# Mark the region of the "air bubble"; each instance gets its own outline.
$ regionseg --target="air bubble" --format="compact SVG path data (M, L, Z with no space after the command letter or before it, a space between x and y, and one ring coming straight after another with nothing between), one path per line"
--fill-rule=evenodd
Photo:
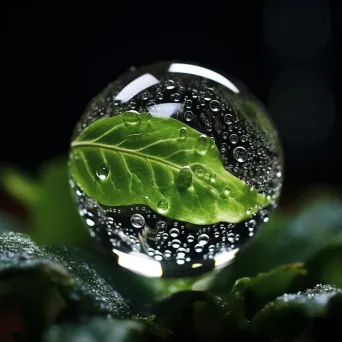
M218 112L220 109L220 102L216 100L212 100L209 105L210 109L214 112Z
M233 151L233 155L235 159L239 162L245 162L247 159L248 155L247 151L244 147L238 146L240 147L236 147Z
M194 115L192 111L187 111L184 113L184 117L186 121L190 121L194 119Z
M130 219L131 223L134 228L142 228L144 226L145 222L145 220L143 216L139 214L133 214Z

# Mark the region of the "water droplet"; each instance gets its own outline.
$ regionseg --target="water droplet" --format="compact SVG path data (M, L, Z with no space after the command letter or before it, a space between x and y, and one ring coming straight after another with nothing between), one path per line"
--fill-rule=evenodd
M211 183L215 183L216 179L217 175L216 177L216 174L210 174L209 178Z
M226 114L224 117L224 119L225 123L229 125L232 124L233 120L233 116L230 114Z
M175 238L176 237L179 235L179 230L176 228L172 228L169 233L171 237Z
M200 177L203 177L205 173L205 169L201 166L197 166L195 170L196 175Z
M165 230L167 226L166 222L162 221L158 221L156 225L156 228L160 233L164 231Z
M187 108L191 108L192 106L192 101L193 100L189 99L185 101L185 107Z
M198 243L203 246L207 244L209 241L209 236L206 234L200 234L198 237Z
M142 215L138 214L133 214L130 219L131 223L134 228L141 228L143 227L145 223L145 219Z
M218 112L220 109L220 102L216 100L212 100L209 105L211 110L214 112Z
M106 180L108 177L110 172L110 168L107 164L103 164L96 170L96 174L97 178L98 178L102 181Z
M194 236L192 235L188 235L187 240L187 241L191 243L192 242L194 241Z
M179 101L181 97L179 93L177 93L173 94L173 97L172 97L175 102L179 102Z
M175 182L177 187L180 191L184 191L188 189L192 184L192 172L190 167L188 166L186 166L182 168L178 174Z
M172 80L166 80L165 83L166 88L170 90L174 89L175 87L175 82Z
M203 246L200 244L196 244L195 247L195 251L199 253L201 253L203 250Z
M184 113L184 117L186 121L190 121L193 120L194 116L194 115L192 111L187 111Z
M245 162L247 159L248 155L247 151L244 147L238 146L233 151L233 155L235 159L239 162Z
M181 247L176 250L177 257L184 258L186 254L186 249Z
M168 210L169 204L167 200L165 199L161 199L158 203L157 205L158 211L164 213Z
M229 186L227 186L229 185L225 186L224 190L224 194L227 196L229 195L231 190Z
M249 230L253 230L254 229L256 225L256 221L254 219L250 219L252 220L248 221L247 226L249 229Z
M239 139L237 135L235 134L231 134L229 138L229 139L232 144L236 144L237 143Z
M186 127L182 127L181 129L180 127L180 137L183 141L185 139L187 135L187 131Z
M222 134L223 138L223 139L227 139L228 137L228 133L227 132L223 132L223 136Z
M156 250L154 256L155 260L160 261L163 259L162 253L161 252Z
M173 241L172 239L171 246L174 248L179 248L181 244L180 240L176 239L174 239Z
M86 224L91 227L92 227L96 224L95 223L92 219L87 218L86 220Z
M169 250L165 250L164 253L164 257L166 258L170 258L172 254L173 253Z
M220 233L219 232L215 232L214 235L215 238L219 238L220 237Z
M128 111L123 114L123 120L127 128L128 127L136 126L141 123L141 118L139 112L132 110Z

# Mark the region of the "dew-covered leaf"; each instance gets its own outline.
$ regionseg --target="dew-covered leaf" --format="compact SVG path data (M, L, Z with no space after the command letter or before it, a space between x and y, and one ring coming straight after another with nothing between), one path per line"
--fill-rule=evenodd
M297 340L308 341L312 340L317 341L329 340L329 336L334 336L334 340L339 340L342 336L340 326L342 319L342 290L330 285L316 285L313 289L309 289L305 291L292 294L284 294L268 304L250 321L248 329L252 335L265 340L281 340L286 341Z
M248 245L238 254L234 263L221 271L204 284L202 287L214 292L223 296L227 294L227 289L231 288L235 280L247 276L252 277L261 272L266 272L280 265L284 265L299 262L305 263L312 259L318 253L332 244L338 243L342 241L342 201L338 198L329 198L331 199L316 200L308 204L290 219L283 219L272 221L264 227Z
M72 142L70 163L72 176L88 196L107 206L120 206L138 204L145 204L161 214L171 218L195 224L208 224L220 222L240 222L255 213L259 206L266 206L270 201L224 169L220 154L214 142L207 136L172 118L154 117L147 113L140 114L132 111L109 118L100 119L91 124ZM247 157L247 152L242 150L238 158L242 163Z
M0 236L0 301L7 304L6 308L18 308L23 321L24 332L31 336L38 336L47 325L57 319L73 321L94 315L110 315L114 317L127 318L133 316L130 309L119 293L94 269L65 248L49 248L39 247L23 234L3 233Z
M87 232L77 211L76 206L73 200L68 182L68 170L66 158L57 158L45 164L36 179L30 178L25 174L12 168L4 171L2 181L5 188L12 196L26 206L29 214L30 234L35 241L42 244L66 244L84 242L88 237Z

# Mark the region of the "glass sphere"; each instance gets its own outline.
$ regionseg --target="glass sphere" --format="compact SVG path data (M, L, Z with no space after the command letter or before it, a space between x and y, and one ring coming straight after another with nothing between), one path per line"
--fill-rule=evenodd
M236 254L256 233L262 224L268 221L271 210L276 207L283 180L283 165L282 152L277 132L262 104L251 94L245 86L236 80L200 66L175 62L164 62L131 69L117 78L89 103L74 132L73 141L77 140L89 128L103 118L108 130L101 135L110 134L112 118L122 115L126 126L134 126L146 112L153 125L147 127L144 134L135 134L135 146L141 146L142 140L158 131L156 124L166 128L161 135L164 141L171 140L163 145L163 152L172 144L173 154L179 153L169 132L177 129L179 149L206 165L211 166L211 156L215 159L214 167L235 184L232 188L229 182L223 187L219 197L215 192L216 174L206 173L206 168L190 165L169 163L163 159L161 149L152 156L144 153L145 149L137 149L140 160L152 158L158 167L180 167L173 181L165 180L171 197L166 196L153 205L148 205L137 196L137 204L132 197L128 205L113 205L100 202L104 195L109 199L116 199L120 203L121 195L124 203L128 199L123 196L122 191L132 192L132 184L110 183L110 177L126 176L117 159L105 160L97 157L87 160L87 164L77 164L82 157L73 144L70 153L70 183L76 198L79 211L91 234L108 251L117 256L120 265L143 275L153 277L181 277L197 275L228 264L233 260ZM91 178L90 187L103 182L102 193L97 197L77 180L76 174L80 174L86 171ZM225 212L220 211L216 217L210 215L217 202L222 200L235 218L222 220ZM199 146L186 149L186 139L189 134L194 137L198 134ZM178 214L177 206L190 191L194 192L192 199ZM127 172L134 176L138 185L146 171L128 168ZM211 192L196 193L196 186L205 180L208 189L213 183ZM213 151L199 155L202 142L207 142ZM116 145L126 146L124 132L120 132L124 140ZM125 153L126 147L114 153ZM184 190L176 186L185 183ZM160 143L154 140L149 146ZM213 199L208 197L213 191ZM201 207L202 200L207 204ZM259 196L260 201L253 200Z

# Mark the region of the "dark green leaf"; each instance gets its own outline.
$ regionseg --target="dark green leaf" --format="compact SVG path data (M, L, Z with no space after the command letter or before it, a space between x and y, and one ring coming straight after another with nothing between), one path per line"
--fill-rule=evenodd
M37 180L30 179L25 175L17 171L10 169L4 172L3 182L5 187L10 194L27 206L29 213L31 229L30 234L35 241L42 244L64 244L84 242L88 239L88 234L77 211L74 200L72 199L70 187L68 181L68 171L66 158L57 158L43 166L40 174Z
M92 320L86 324L70 324L50 327L51 328L46 335L45 342L74 342L79 341L90 342L141 342L148 341L148 336L146 326L137 322L125 320L119 320L100 318Z
M76 254L72 254L67 248L48 248L38 247L25 235L10 233L1 233L0 238L0 300L11 303L22 310L29 335L37 336L45 326L57 318L61 320L75 320L93 315L109 315L122 318L133 316L129 307L111 285L86 263L81 261Z
M268 271L279 265L300 262L304 263L314 257L314 255L328 246L342 241L342 201L337 198L330 198L323 201L316 201L308 205L300 211L298 215L290 219L276 221L272 224L272 217L270 224L265 226L256 236L250 244L238 254L234 263L221 271L207 283L203 285L210 290L215 292L224 296L235 280L245 276L254 276L259 273Z
M87 195L104 205L113 206L144 204L156 211L169 217L195 224L205 224L216 223L221 221L235 223L250 217L261 206L266 206L270 201L224 169L220 154L214 142L207 136L172 118L154 117L147 113L128 112L113 117L97 120L85 129L72 143L71 160L71 171L73 177Z
M342 320L342 290L329 285L317 285L315 288L293 294L285 294L268 304L253 318L249 324L249 330L253 335L263 339L269 339L281 341L302 340L304 341L313 340L317 341L319 337L328 339L329 333L334 334L334 340L339 340L342 335L340 331L340 323ZM335 321L331 320L333 311L335 315ZM330 330L325 330L329 326Z

